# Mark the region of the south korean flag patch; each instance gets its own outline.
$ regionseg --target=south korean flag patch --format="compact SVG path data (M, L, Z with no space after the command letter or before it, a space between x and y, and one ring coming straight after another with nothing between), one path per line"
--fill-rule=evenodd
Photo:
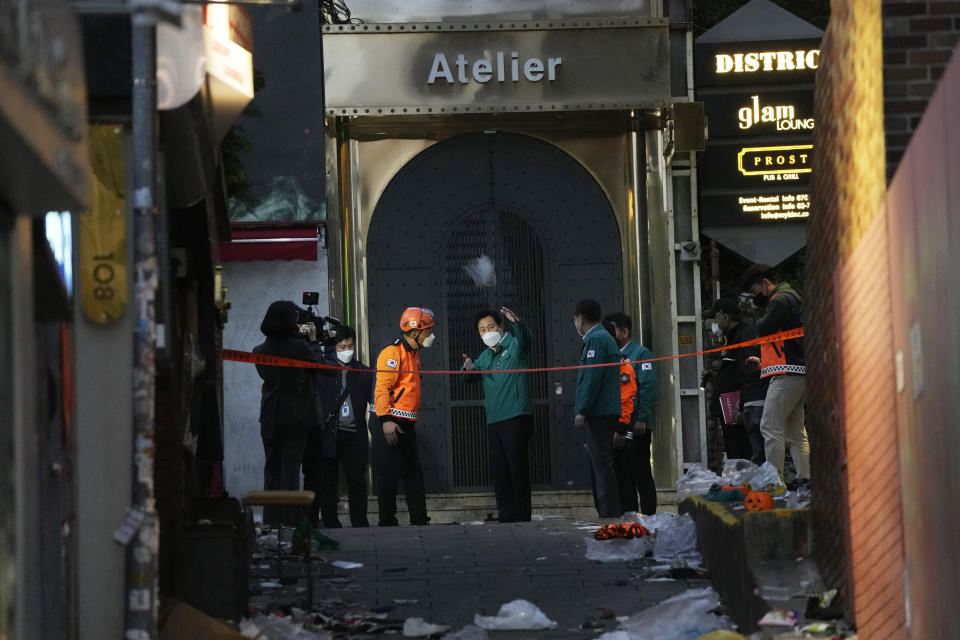
M386 364L387 367L391 368L396 369L398 365L398 361L395 359L387 359Z
M595 357L595 350L588 350L586 356L587 359Z
M642 363L641 370L645 371L652 370L652 363L648 362L644 362L646 363Z

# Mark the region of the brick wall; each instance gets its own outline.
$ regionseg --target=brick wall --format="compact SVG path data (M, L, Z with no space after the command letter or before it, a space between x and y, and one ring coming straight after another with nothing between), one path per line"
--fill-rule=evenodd
M821 60L816 83L815 110L816 118L814 166L811 191L812 203L808 231L808 254L805 293L806 350L808 369L808 420L814 492L814 550L827 585L841 588L850 613L862 605L856 598L871 596L854 590L850 578L851 532L859 525L851 521L847 467L847 444L843 416L843 362L840 350L841 331L836 312L844 293L835 289L835 278L875 217L885 192L881 26L880 5L872 0L843 0L832 3L832 13L822 46ZM885 637L866 633L863 637Z
M887 148L887 178L892 176L938 82L941 77L960 34L960 2L939 0L906 2L884 0L883 6L884 118Z

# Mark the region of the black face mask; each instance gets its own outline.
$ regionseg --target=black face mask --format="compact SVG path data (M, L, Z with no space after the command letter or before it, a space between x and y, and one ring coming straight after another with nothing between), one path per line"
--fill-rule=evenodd
M754 295L753 300L754 304L759 308L765 308L769 300L768 296L761 293Z

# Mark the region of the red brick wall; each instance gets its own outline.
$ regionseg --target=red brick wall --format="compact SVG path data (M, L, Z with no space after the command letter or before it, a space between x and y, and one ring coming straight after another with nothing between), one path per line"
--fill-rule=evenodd
M850 536L855 617L860 635L865 638L906 638L902 510L896 402L896 379L893 364L893 341L887 223L882 207L836 274L836 321L841 379L841 417L846 440Z
M852 374L840 348L845 317L836 315L846 299L846 292L836 288L836 278L876 216L885 188L881 27L880 4L872 0L847 0L832 3L832 13L822 46L821 60L816 82L816 122L811 214L808 229L808 250L805 305L806 350L808 369L808 430L811 446L814 498L814 540L816 556L827 585L841 587L850 612L872 604L876 594L856 588L851 578L851 546L862 542L852 534L864 530L859 518L868 513L873 500L897 500L899 496L861 496L862 488L849 485L851 481L868 482L863 474L848 475L849 441L844 430L846 391L845 374ZM880 552L868 540L867 557ZM894 553L889 562L895 563L898 556ZM868 638L886 636L863 634Z
M883 5L884 123L886 129L887 159L887 176L892 176L909 141L943 72L960 33L960 2L939 0L905 2L884 0Z
M895 394L900 446L900 473L903 498L906 585L909 596L911 637L918 639L960 638L960 617L957 610L957 597L960 592L960 512L956 505L960 495L960 430L957 425L957 401L960 396L960 299L956 294L955 248L960 241L960 128L956 118L960 110L960 59L954 55L891 182L887 202L892 303L890 316L893 327L892 361L894 370L900 357L900 384Z

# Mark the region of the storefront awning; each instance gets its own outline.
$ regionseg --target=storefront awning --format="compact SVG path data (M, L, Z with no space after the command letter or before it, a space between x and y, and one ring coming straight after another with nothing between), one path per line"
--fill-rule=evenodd
M803 247L806 243L806 228L804 224L781 223L765 225L737 225L701 228L702 233L736 252L754 263L777 265Z
M319 227L315 225L293 227L293 226L250 228L232 228L232 242L220 243L220 262L251 261L298 260L317 261L318 251Z

